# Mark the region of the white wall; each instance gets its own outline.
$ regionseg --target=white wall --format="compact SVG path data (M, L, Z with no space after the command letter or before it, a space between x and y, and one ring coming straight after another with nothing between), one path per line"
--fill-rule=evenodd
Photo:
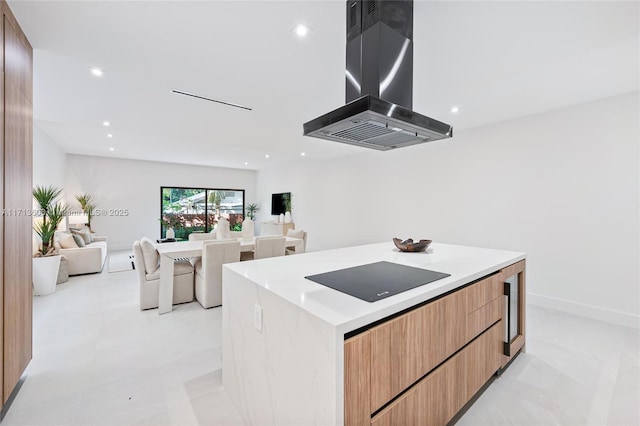
M143 236L147 236L154 240L160 237L160 186L204 187L245 190L245 203L251 203L255 196L255 171L184 165L165 163L76 155L69 154L67 162L67 194L88 193L95 195L97 209L107 210L128 209L128 216L99 216L92 219L92 227L97 234L108 236L109 250L130 249L133 242Z
M47 135L38 127L34 124L33 133L33 185L47 186L53 185L64 189L66 182L66 153Z
M66 153L47 135L37 126L33 125L33 186L55 186L63 189L62 197L65 197L66 173ZM32 241L34 254L38 249L40 240L35 231L32 234L33 238ZM37 204L33 199L33 209L39 208ZM66 222L63 222L62 227L66 227Z
M315 250L381 241L391 241L392 237L428 238L442 242L524 251L528 253L527 278L529 301L580 314L638 327L639 318L639 109L638 92L458 133L452 140L435 142L389 152L365 151L353 156L322 162L303 157L296 165L263 170L258 173L257 188L261 219L269 215L271 193L291 191L295 226L309 231L308 249ZM319 145L333 142L318 140Z

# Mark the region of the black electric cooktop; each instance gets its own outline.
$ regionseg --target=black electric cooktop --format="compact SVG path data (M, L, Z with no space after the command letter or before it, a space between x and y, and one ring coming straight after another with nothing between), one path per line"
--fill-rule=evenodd
M374 302L435 281L451 276L448 274L384 261L373 263L329 272L305 277L305 278L368 302Z

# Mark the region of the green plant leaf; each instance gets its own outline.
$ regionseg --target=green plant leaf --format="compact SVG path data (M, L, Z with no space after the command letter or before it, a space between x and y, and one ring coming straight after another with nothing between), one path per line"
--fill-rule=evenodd
M42 220L38 222L33 226L36 233L40 238L41 242L41 246L39 252L42 255L46 255L53 250L53 240L55 232L57 228L68 212L68 207L56 201L60 196L62 189L52 186L35 186L32 192L33 196L42 212Z

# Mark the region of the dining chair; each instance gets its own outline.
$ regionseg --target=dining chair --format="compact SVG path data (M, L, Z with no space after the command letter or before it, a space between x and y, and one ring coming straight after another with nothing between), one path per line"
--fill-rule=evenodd
M133 258L139 283L139 298L140 310L158 308L159 296L160 269L159 264L160 258L158 252L150 239L144 237L139 241L133 242ZM177 261L174 263L173 304L187 303L193 301L194 297L193 276L194 270L191 264L187 261Z
M299 246L286 249L286 254L288 255L304 253L306 252L307 236L307 231L290 229L286 232L288 237L304 239L301 247Z
M214 240L218 237L215 231L211 231L213 232L201 233L193 233L189 234L188 239L190 241L199 241Z
M242 232L241 230L242 237L245 241L249 241L254 238L255 234L254 229L254 222L249 218L245 218L245 219L242 223Z
M258 259L281 256L285 255L285 236L262 236L260 237L256 237L255 244L254 259Z
M216 232L216 237L218 240L222 240L231 238L230 232L230 225L228 220L224 217L220 217L217 224L215 228Z
M222 265L226 263L231 263L240 261L240 241L234 240L226 240L222 241L204 241L203 248L202 257L196 261L194 266L195 272L195 298L205 309L222 305Z

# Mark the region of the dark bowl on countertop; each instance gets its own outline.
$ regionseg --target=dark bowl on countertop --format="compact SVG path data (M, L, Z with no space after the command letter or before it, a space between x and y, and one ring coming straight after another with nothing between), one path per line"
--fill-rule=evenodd
M400 251L405 252L421 252L425 250L431 244L432 240L425 240L425 239L415 242L410 238L404 241L398 238L393 238L393 242Z

